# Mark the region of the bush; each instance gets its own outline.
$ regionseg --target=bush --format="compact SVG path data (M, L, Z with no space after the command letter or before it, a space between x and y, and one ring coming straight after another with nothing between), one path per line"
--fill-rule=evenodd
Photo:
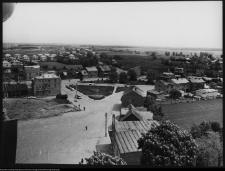
M92 152L95 154L93 155L89 158L85 158L86 162L86 165L127 165L127 163L122 159L118 157L114 157L107 154L106 154L99 152ZM83 164L83 158L79 164Z
M57 93L56 98L63 99L67 99L68 97L68 95L66 94L58 94Z
M142 149L142 153L140 159L140 165L163 166L195 166L195 158L197 145L191 135L185 131L180 130L178 126L169 121L163 120L159 126L153 126L146 134L142 134L142 137L138 141L138 149Z
M103 95L89 95L88 97L95 100L100 100L106 97Z

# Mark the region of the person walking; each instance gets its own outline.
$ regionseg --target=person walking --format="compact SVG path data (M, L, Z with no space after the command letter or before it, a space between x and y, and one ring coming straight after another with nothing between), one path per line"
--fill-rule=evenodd
M85 112L85 108L84 106L84 110Z
M86 129L87 131L87 126L85 127Z

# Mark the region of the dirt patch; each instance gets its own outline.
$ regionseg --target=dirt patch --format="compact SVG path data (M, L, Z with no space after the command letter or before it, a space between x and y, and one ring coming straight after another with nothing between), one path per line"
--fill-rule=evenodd
M17 119L22 120L35 119L39 118L55 116L60 115L64 113L80 110L78 108L73 106L74 105L69 105L69 101L65 99L55 99L57 98L51 99L24 99L20 98L14 99L6 98L8 99L3 99L3 102L7 110L7 114L10 119Z

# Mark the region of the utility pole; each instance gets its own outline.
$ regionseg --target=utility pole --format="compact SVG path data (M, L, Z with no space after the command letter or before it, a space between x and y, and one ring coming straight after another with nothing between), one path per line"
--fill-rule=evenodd
M75 98L77 102L77 82L76 84L76 93Z
M105 137L107 137L107 113L105 113Z
M115 156L115 116L113 113L113 115L112 118L113 116L112 121L112 156Z

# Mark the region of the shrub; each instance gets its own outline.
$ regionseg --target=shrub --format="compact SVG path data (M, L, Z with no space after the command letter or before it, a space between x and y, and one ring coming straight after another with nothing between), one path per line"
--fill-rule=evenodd
M106 97L103 95L89 95L88 97L95 100L100 100Z
M185 131L180 130L178 126L169 121L163 120L159 126L153 126L146 134L142 134L142 137L138 141L138 149L142 149L142 153L140 159L140 165L163 166L195 166L195 158L197 145L191 135Z
M92 152L95 154L93 155L89 158L85 158L86 162L86 165L127 165L127 163L122 159L118 157L114 157L107 154L106 154L99 152ZM83 164L83 158L79 164Z

